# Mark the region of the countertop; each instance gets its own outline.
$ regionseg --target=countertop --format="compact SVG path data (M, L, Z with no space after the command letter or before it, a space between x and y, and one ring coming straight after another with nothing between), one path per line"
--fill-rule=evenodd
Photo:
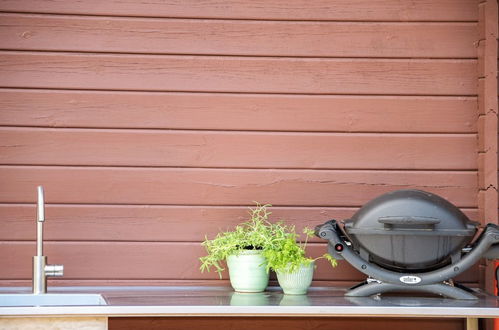
M406 317L499 318L499 299L476 290L479 300L457 300L434 297L405 297L405 296L349 298L344 296L346 288L324 287L312 287L307 295L284 295L279 288L270 288L264 293L238 293L227 287L186 287L49 287L49 293L99 293L103 295L108 304L99 306L42 306L0 307L0 317L13 316L105 316L109 317L132 316L156 316L160 317L177 316L358 316L381 317ZM30 288L0 288L0 294L9 293L30 293Z

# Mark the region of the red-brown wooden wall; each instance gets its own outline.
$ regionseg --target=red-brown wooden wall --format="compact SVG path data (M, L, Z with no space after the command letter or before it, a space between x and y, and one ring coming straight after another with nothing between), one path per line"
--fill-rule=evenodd
M45 185L47 205L46 252L50 262L65 264L65 276L51 284L220 284L216 274L200 274L197 258L203 254L199 241L246 218L246 208L256 201L274 204L274 219L286 218L301 227L317 225L331 218L347 218L360 206L377 195L394 189L417 188L438 193L462 208L473 219L478 220L477 78L478 0L369 1L365 0L318 1L296 0L180 1L92 0L0 0L0 259L0 285L30 285L31 257L34 253L36 185ZM315 279L319 285L355 283L364 277L345 263L333 270L320 263ZM461 278L465 282L478 283L478 272L476 267ZM325 253L325 245L317 240L309 248L313 255Z

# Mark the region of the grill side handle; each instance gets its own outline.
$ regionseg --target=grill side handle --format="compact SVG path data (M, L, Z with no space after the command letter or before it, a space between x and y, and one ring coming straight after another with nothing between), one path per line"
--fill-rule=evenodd
M343 247L339 252L330 246L337 246L337 244L345 243L344 239L340 239L340 235L342 232L336 220L330 220L325 223L321 225L315 226L315 235L320 238L329 241L328 249L328 253L333 257L338 260L342 260L344 259L342 255Z

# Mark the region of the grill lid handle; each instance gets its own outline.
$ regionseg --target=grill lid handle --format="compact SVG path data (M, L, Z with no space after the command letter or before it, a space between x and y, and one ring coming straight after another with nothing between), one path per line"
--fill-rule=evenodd
M435 218L431 217L415 216L387 216L383 217L379 217L377 222L387 225L409 226L420 225L434 225L440 223L440 219Z

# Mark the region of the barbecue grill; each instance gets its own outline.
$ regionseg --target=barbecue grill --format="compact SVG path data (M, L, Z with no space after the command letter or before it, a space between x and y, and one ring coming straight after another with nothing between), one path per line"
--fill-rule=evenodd
M458 299L477 299L470 289L456 283L452 279L472 266L482 257L499 258L499 229L497 225L489 224L477 235L479 224L471 221L455 206L443 198L431 193L419 190L397 190L380 196L372 200L359 209L352 218L342 221L331 220L316 228L316 236L328 240L328 252L337 259L344 259L357 269L368 276L367 280L353 287L347 292L345 296L357 297L368 296L393 291L410 291L435 293L447 297Z

